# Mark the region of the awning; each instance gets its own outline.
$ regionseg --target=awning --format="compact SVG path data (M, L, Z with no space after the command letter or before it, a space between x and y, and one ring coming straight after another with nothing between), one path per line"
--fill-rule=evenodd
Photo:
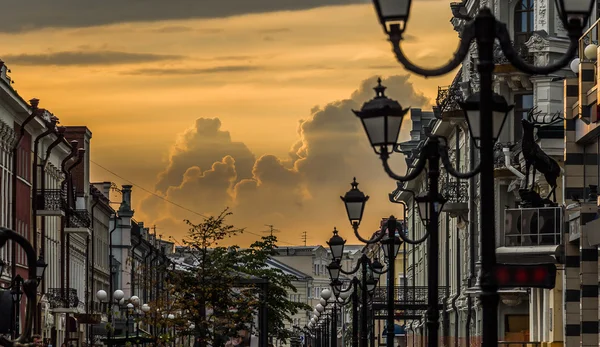
M509 264L514 263L517 259L519 264L550 263L563 263L563 249L562 245L550 245L548 246L526 246L504 247L500 247L496 249L497 262Z
M394 327L394 335L397 336L405 336L406 334L405 328L406 327L395 324ZM388 335L387 334L387 327L385 327L382 334L384 336Z

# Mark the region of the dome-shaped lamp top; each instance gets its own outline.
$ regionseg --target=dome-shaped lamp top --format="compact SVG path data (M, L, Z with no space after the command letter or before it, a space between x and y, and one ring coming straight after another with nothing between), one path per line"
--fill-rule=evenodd
M102 302L106 300L108 296L107 292L103 290L99 290L96 294L97 299Z
M327 288L325 289L323 289L321 293L321 298L325 299L323 300L328 300L332 295L332 291Z
M570 64L570 68L573 73L578 74L579 72L580 59L579 58L574 58Z
M123 299L124 297L124 293L122 290L116 289L113 294L113 298L117 301L119 301Z
M597 60L598 51L598 47L597 45L592 43L592 44L587 45L584 50L584 54L587 59L589 60L593 60L593 61Z
M373 88L376 94L374 98L364 103L362 107L360 112L364 112L379 111L383 109L388 108L394 110L403 111L403 109L399 102L396 101L387 97L385 94L386 87L382 85L382 79L379 77L377 81L378 85Z
M369 198L369 197L357 188L359 184L354 176L351 188L345 195L340 197L343 202L344 202L349 221L353 224L360 224L363 214L365 205Z

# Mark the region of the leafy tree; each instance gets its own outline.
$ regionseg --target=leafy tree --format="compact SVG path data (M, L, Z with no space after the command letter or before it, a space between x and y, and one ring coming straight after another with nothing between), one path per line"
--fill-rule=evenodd
M292 282L294 278L277 269L270 268L267 264L267 260L276 253L276 236L267 236L256 242L246 249L235 246L226 247L220 245L223 240L241 234L243 230L226 223L226 219L231 213L226 210L219 215L209 217L197 225L186 219L189 228L188 240L184 241L197 261L197 265L170 275L170 303L156 302L153 307L162 307L175 314L176 318L166 322L162 316L158 317L160 323L173 325L181 336L190 334L190 326L194 326L194 334L202 346L209 344L213 346L223 346L228 338L236 336L239 330L246 330L251 326L255 331L254 318L260 306L260 289L248 284L243 289L239 287L240 280L249 275L269 279L268 295L266 303L269 311L268 328L269 337L284 341L290 338L293 332L286 329L285 324L291 322L291 316L304 309L311 309L306 304L291 302L288 293L297 291Z

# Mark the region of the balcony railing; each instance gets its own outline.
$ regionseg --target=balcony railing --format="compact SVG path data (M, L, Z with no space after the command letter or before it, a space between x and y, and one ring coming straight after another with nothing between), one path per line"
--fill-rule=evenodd
M561 207L546 207L542 208L505 209L504 227L501 239L502 246L508 247L539 246L545 246L558 245L562 244L562 233L563 215Z
M61 308L77 308L80 302L77 296L77 290L73 288L65 288L66 293L66 297L64 299L62 293L61 288L49 288L47 291L48 302L50 303L50 309Z
M402 304L427 304L427 300L428 286L414 286L409 285L405 288L404 286L394 286L394 297L396 302ZM375 288L372 296L373 300L373 303L387 303L387 287L383 286ZM439 293L440 303L441 303L445 294L446 287L439 287Z
M55 215L59 216L64 215L64 211L66 207L66 196L62 190L58 189L47 189L45 190L38 190L36 196L37 202L36 200L37 207L38 215Z
M467 203L469 198L468 189L468 182L464 181L450 181L448 182L443 182L441 186L442 187L441 192L442 196L446 199L448 203Z
M68 212L67 228L90 228L91 224L91 221L88 210L73 210Z

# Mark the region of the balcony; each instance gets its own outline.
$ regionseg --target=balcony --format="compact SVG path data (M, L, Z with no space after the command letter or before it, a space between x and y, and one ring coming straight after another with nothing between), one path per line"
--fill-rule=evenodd
M66 195L64 195L62 190L58 189L47 189L45 190L38 190L36 197L36 214L39 216L56 216L61 217L65 215L66 199Z
M427 302L428 286L409 286L395 286L394 289L396 319L418 319L423 315L427 308ZM387 287L376 287L372 295L373 309L375 312L375 318L385 319L387 307ZM439 310L443 308L443 303L446 287L439 287Z
M67 224L65 228L65 233L87 234L91 234L91 221L88 210L72 210L67 213Z
M503 53L499 44L495 42L494 47L494 63L496 66L495 72L498 73L515 72L517 71ZM530 53L528 48L523 44L515 46L514 41L512 44L520 58L530 64L534 64L534 55Z
M441 186L441 193L447 201L442 208L442 212L449 213L451 217L457 217L461 216L464 217L468 211L469 192L468 191L468 182L461 180L453 180L455 181L444 182Z
M56 313L78 313L78 307L80 302L77 296L77 290L73 288L65 288L66 292L66 298L63 299L62 294L61 288L49 288L47 291L47 296L50 307L51 310Z
M560 262L562 259L563 211L561 207L546 207L542 208L505 209L504 228L500 233L499 247L497 249L498 262L510 263L517 259L522 263L540 262L545 261Z
M444 120L457 120L461 121L465 120L464 113L458 103L464 101L464 97L459 85L461 73L459 72L450 86L442 87L438 87L438 92L436 100L437 109L436 112L436 118Z

